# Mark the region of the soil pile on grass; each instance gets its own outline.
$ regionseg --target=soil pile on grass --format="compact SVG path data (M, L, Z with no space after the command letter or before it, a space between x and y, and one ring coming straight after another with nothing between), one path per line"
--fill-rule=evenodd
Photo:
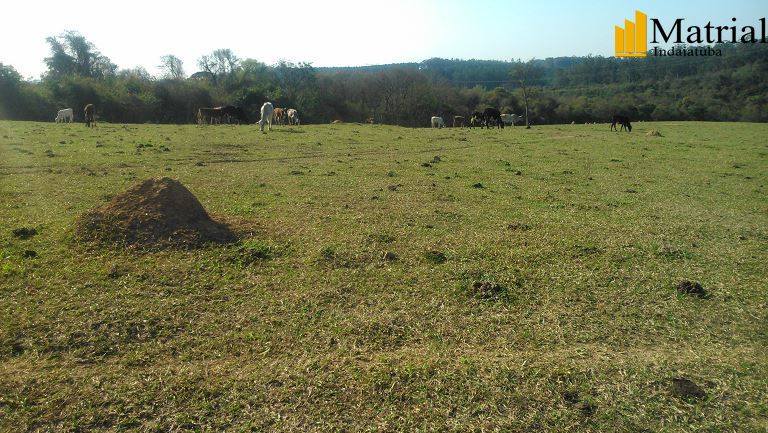
M700 283L687 280L683 280L678 283L676 287L679 293L684 294L696 296L703 298L707 297L708 295L704 288Z
M673 378L671 390L674 396L684 399L701 399L706 397L707 395L706 391L699 386L697 384L686 378Z
M227 243L236 241L236 236L224 225L212 220L195 196L179 182L170 178L165 177L149 179L133 186L123 193L116 196L108 203L82 215L76 225L76 235L82 240L122 244L128 246L166 247L197 247L209 242Z

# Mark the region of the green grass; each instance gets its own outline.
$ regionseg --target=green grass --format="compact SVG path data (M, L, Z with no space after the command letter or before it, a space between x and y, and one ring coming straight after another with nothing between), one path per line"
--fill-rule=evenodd
M252 126L102 125L96 127L0 121L0 431L548 431L759 432L768 430L768 143L768 125L721 123L638 123L631 134L608 132L608 125L567 125L502 130L420 129L351 124L280 127L265 135ZM243 237L239 244L202 249L145 251L95 248L72 240L75 219L139 181L152 176L171 176L189 187L214 218L232 225ZM704 399L674 396L673 378L690 378L708 394ZM681 280L700 281L709 297L680 295L674 286ZM30 239L18 239L12 231L24 227L38 231ZM660 130L664 137L646 137L649 129Z

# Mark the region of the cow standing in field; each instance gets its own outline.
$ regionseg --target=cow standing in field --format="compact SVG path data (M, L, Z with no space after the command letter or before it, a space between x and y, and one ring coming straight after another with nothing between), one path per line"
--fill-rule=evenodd
M506 125L510 125L514 126L516 122L517 123L523 121L524 119L523 117L515 114L501 114L501 118L502 122Z
M622 130L626 130L627 132L631 132L632 127L629 119L627 116L619 115L613 115L611 125L609 129L618 131ZM617 123L621 125L621 129L616 128Z
M262 106L260 111L261 117L258 123L261 131L264 132L264 125L268 123L268 130L271 131L271 127L274 113L274 108L271 102L265 102Z
M444 121L442 117L434 116L432 117L431 118L431 127L434 128L441 128L445 127Z
M62 122L71 123L73 120L73 109L71 108L67 108L58 111L55 120L56 123L64 123Z
M86 127L95 127L96 125L95 110L95 106L92 104L88 104L84 107L84 111L85 123Z
M478 126L482 127L483 123L483 117L482 113L475 111L470 118L469 127L470 128Z
M288 124L291 125L298 125L300 124L300 120L298 116L298 112L296 109L290 108L287 111Z
M453 119L453 126L454 128L458 126L463 128L465 125L465 118L462 116L454 116Z
M285 108L276 107L274 108L273 109L273 122L278 125L282 125L285 123L285 119L286 113Z
M483 115L483 123L486 128L491 128L492 126L496 126L502 129L504 128L504 124L501 117L501 113L497 109L489 107L484 110Z

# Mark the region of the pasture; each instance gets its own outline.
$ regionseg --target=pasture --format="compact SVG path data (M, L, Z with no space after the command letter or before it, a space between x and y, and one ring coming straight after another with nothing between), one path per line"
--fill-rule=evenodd
M631 134L610 132L609 125L567 125L497 130L408 128L356 124L280 126L263 135L256 126L130 125L100 123L90 130L83 125L0 121L0 431L662 431L755 432L768 430L768 124L637 122ZM240 243L185 250L105 248L76 241L72 229L78 217L142 180L159 175L181 180L215 219L231 226L240 236ZM675 287L683 280L702 283L706 296L681 293Z

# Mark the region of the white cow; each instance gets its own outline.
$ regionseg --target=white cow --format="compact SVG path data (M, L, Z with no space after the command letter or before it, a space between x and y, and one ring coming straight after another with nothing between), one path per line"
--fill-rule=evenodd
M442 117L434 116L432 117L431 118L431 127L434 128L441 128L445 127L444 121Z
M73 120L73 109L71 108L67 108L58 111L55 120L56 123L64 122L71 123Z
M288 110L287 108L287 113L288 121L289 125L298 125L300 124L300 120L298 116L298 112L296 109L290 108Z
M515 123L517 123L521 122L525 119L523 117L515 114L501 114L502 123L503 122L507 125L512 124L513 127Z
M260 130L264 132L264 125L268 123L268 130L271 131L271 128L274 108L271 102L265 102L262 106L260 111L261 115L261 119L259 121Z

